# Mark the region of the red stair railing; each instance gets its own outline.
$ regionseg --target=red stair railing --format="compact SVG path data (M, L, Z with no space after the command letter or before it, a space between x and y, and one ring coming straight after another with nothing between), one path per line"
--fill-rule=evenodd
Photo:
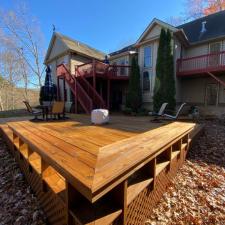
M103 99L90 83L81 75L79 69L76 69L76 74L77 78L75 79L79 79L79 81L84 88L88 94L92 99L95 107L100 108L104 108L106 107L105 102Z
M93 108L93 104L92 100L88 95L79 82L76 77L72 76L71 74L64 64L60 64L62 65L57 66L57 76L63 76L68 84L70 86L71 90L81 105L85 111L87 113L91 113L91 111Z

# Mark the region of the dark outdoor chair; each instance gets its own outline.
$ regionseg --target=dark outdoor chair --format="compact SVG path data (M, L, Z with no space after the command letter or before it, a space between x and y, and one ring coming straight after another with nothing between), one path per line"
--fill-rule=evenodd
M30 114L34 116L34 119L31 120L35 121L42 120L37 117L42 115L42 111L35 109L33 109L30 105L28 101L23 101L24 105L25 103L26 108L29 113Z

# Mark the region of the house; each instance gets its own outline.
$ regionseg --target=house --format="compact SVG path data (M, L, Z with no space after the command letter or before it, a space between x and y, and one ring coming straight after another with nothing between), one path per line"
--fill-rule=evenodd
M45 64L51 66L55 78L55 82L59 87L59 98L68 101L73 101L76 109L81 105L87 113L94 107L104 106L113 109L120 109L125 105L127 89L129 80L130 65L132 57L137 57L140 68L141 76L141 84L143 96L143 104L145 108L152 109L152 101L156 71L156 64L160 33L162 28L170 30L172 35L172 39L171 44L174 57L174 61L176 88L176 97L177 105L184 101L190 105L195 105L199 107L201 113L219 115L225 113L225 29L223 22L225 19L225 10L217 13L195 20L179 26L175 27L156 18L152 21L134 44L117 51L109 54L109 64L103 63L106 54L58 33L54 33L45 59ZM66 64L66 68L60 68L58 66L63 63ZM70 88L74 89L74 84L77 86L76 91ZM65 78L69 76L73 74L71 79ZM59 73L57 77L57 65Z

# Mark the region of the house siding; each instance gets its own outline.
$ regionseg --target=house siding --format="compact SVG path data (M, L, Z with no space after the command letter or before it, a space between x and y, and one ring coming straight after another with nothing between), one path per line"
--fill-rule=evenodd
M161 32L161 26L157 24L158 25L153 26L153 28L147 33L143 39L143 41L144 41L155 38L155 37L159 37Z
M75 68L78 64L79 65L90 62L91 60L90 58L84 57L76 54L72 54L71 56L70 69L72 74L75 74Z
M65 45L60 39L56 37L53 43L53 44L50 54L48 58L48 61L52 61L51 60L56 58L61 54L68 50L68 49Z
M52 74L52 79L54 84L57 85L57 77L56 70L57 66L63 63L64 64L68 67L69 67L69 64L70 58L69 54L62 56L56 59L47 65L49 65L50 66ZM63 82L60 78L59 84L60 82L60 95L62 98L62 99L64 98L63 87ZM70 98L70 89L68 85L67 86L67 82L65 86L65 87L67 91L66 90L67 94L67 99L69 102Z
M187 48L183 50L183 58L186 58L198 56L202 55L209 54L210 51L209 47L210 43L222 42L221 43L221 51L225 51L225 39L221 40L217 40L213 41L198 45Z
M195 77L186 79L182 78L180 83L182 91L181 97L181 101L184 102L188 103L190 105L194 105L198 106L202 115L218 115L225 114L225 88L215 80L213 78L209 77ZM214 84L218 85L218 95L217 104L214 106L207 106L206 101L206 88L207 84ZM225 82L225 76L220 76L219 78Z

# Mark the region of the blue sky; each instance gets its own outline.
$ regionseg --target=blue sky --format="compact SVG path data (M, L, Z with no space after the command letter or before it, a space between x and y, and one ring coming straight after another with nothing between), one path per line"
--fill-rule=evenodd
M26 0L27 4L31 11L31 13L39 19L41 27L45 37L46 49L52 34L52 24L56 25L56 30L75 39L90 45L98 49L107 53L118 49L136 41L141 34L154 17L165 20L172 16L179 16L183 10L184 6L184 0L159 0L155 1L151 0L112 0L110 1L102 0ZM11 8L15 2L14 0L1 0L0 7L4 7Z

